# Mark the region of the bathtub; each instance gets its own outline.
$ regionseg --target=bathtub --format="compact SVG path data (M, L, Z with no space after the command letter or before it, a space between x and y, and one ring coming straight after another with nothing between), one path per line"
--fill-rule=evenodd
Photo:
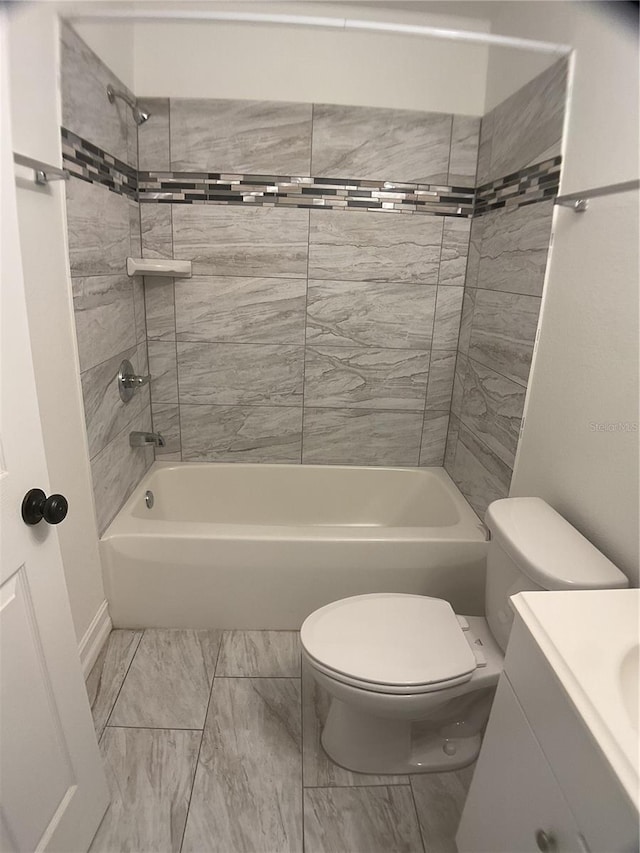
M297 629L311 611L340 597L378 591L391 591L431 595L448 599L458 612L474 615L483 613L486 529L442 468L415 469L290 465L155 463L105 532L100 543L111 617L115 627L145 627ZM144 494L153 493L153 506L149 509Z

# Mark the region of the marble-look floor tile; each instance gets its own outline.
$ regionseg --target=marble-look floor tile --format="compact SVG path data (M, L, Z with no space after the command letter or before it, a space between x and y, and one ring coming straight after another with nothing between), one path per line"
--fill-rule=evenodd
M437 295L432 345L435 350L451 350L457 348L460 325L460 321L464 291L462 287L448 287L438 286Z
M450 408L457 351L443 351L432 349L430 357L429 375L426 399L426 410L446 411Z
M149 369L151 377L150 387L153 404L162 403L178 404L178 382L176 344L171 341L164 341L148 340Z
M303 757L304 785L308 787L326 787L390 785L408 784L408 776L398 775L380 775L357 773L336 765L328 756L321 745L321 736L330 706L330 697L314 680L307 667L303 666L302 675L303 725Z
M510 379L523 385L527 384L537 328L541 299L536 297L478 289L476 294L469 350L470 357Z
M147 98L141 99L144 108L150 111L153 119L137 127L138 141L139 169L143 171L171 171L169 140L169 98Z
M401 853L422 853L423 848L410 785L397 786L358 787L344 788L306 788L304 795L305 853Z
M475 437L463 424L459 424L454 460L448 472L456 484L477 514L482 518L489 504L493 501L508 496L512 470L504 463L482 442Z
M465 426L478 436L504 463L513 469L526 393L526 388L468 358L464 380L464 392L461 413L461 419Z
M172 98L170 102L171 120L171 168L175 170L287 175L310 175L310 162L312 105L277 101L218 99L192 99Z
M109 191L106 187L96 184L91 184L72 176L66 187L67 224L71 276L89 276L126 273L126 259L131 253L131 238L129 204L127 197Z
M235 630L224 632L215 677L300 677L301 666L299 636L298 631L250 631Z
M300 690L299 679L275 678L215 678L185 833L182 853L272 853L302 853L302 792Z
M315 345L364 346L425 350L430 349L436 300L436 288L431 286L341 281L309 280L307 310L307 342Z
M284 209L264 207L249 208L236 206L176 205L173 209L174 258L192 260L193 275L229 275L296 278L307 276L309 212L303 209Z
M182 404L180 410L183 460L187 461L281 463L299 463L301 456L302 428L302 407L280 407L214 406Z
M127 672L142 636L142 631L122 630L118 629L111 632L86 680L86 686L97 736L100 739L121 688Z
M477 283L477 287L537 296L542 294L551 234L553 210L553 200L524 206L508 213L503 208L485 215Z
M151 405L152 414L153 430L161 434L165 441L165 447L155 447L155 458L157 459L166 457L181 452L181 442L179 408L177 404L169 404L160 403Z
M469 774L466 768L462 771L441 773L427 773L411 776L411 785L425 850L431 853L457 853L455 838L470 781Z
M365 409L329 409L305 407L302 463L321 464L416 466L418 462L423 416L422 412L389 411Z
M213 343L178 343L178 368L180 403L216 405L265 405L298 406L302 403L304 356L304 348L290 345L268 345Z
M166 204L140 204L140 219L141 235L142 257L150 259L169 259L173 257L172 221L172 205Z
M102 534L123 504L139 483L153 461L153 447L130 447L128 434L132 431L151 431L151 408L147 406L136 416L97 454L91 460L91 468L98 533Z
M312 173L325 177L363 179L382 179L402 182L441 183L446 181L451 137L451 114L351 106L315 104L313 117Z
M453 186L474 187L476 174L481 118L474 116L454 115L453 120L450 157L449 161L448 184Z
M144 276L144 294L146 315L147 335L150 340L159 340L174 341L176 337L175 314L175 294L174 279L155 276Z
M314 407L330 407L371 408L422 411L424 406L429 364L429 351L386 349L366 347L307 346L305 353L305 382L304 393L305 405Z
M199 729L203 728L221 637L221 631L172 630L146 629L126 678L110 720L110 725L117 726Z
M111 795L111 803L90 848L90 853L114 853L119 850L140 853L179 853L189 806L189 800L201 737L201 732L116 728L106 729L101 746Z
M244 343L303 344L305 335L306 279L259 278L249 277L197 276L182 283L176 291L176 323L178 340L189 342L225 342Z
M80 370L83 372L136 345L136 327L131 279L120 275L101 275L72 279L74 313Z
M448 430L449 412L427 411L424 418L419 466L443 466Z
M393 215L377 212L332 211L311 211L309 238L309 277L316 279L399 282L410 282L420 284L437 284L443 229L443 217Z
M446 217L444 222L442 248L438 283L442 285L457 286L464 286L469 248L472 219Z

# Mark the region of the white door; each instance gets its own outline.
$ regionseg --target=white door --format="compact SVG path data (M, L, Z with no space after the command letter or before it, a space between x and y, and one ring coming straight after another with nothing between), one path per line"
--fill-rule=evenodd
M49 484L34 381L22 275L11 140L8 75L6 11L0 12L0 853L47 851L78 853L87 850L110 800L83 681L67 596L56 529L43 521L28 527L21 518L22 499L28 490L38 487L48 493L55 484Z

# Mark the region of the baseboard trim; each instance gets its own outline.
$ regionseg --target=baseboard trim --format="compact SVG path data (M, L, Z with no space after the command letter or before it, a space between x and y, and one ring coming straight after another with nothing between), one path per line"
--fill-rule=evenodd
M112 624L108 609L108 603L105 599L100 606L87 630L81 640L78 647L84 678L86 679L98 657L112 629Z

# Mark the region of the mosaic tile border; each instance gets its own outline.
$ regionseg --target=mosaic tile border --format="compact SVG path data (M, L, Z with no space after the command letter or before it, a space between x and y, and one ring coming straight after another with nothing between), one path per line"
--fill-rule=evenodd
M465 218L480 216L500 208L512 209L554 197L558 194L561 160L559 156L531 166L474 189L452 186L298 176L285 176L197 172L139 171L68 130L61 128L63 164L76 178L92 183L97 183L141 203L200 204L270 206L334 210L357 210Z

